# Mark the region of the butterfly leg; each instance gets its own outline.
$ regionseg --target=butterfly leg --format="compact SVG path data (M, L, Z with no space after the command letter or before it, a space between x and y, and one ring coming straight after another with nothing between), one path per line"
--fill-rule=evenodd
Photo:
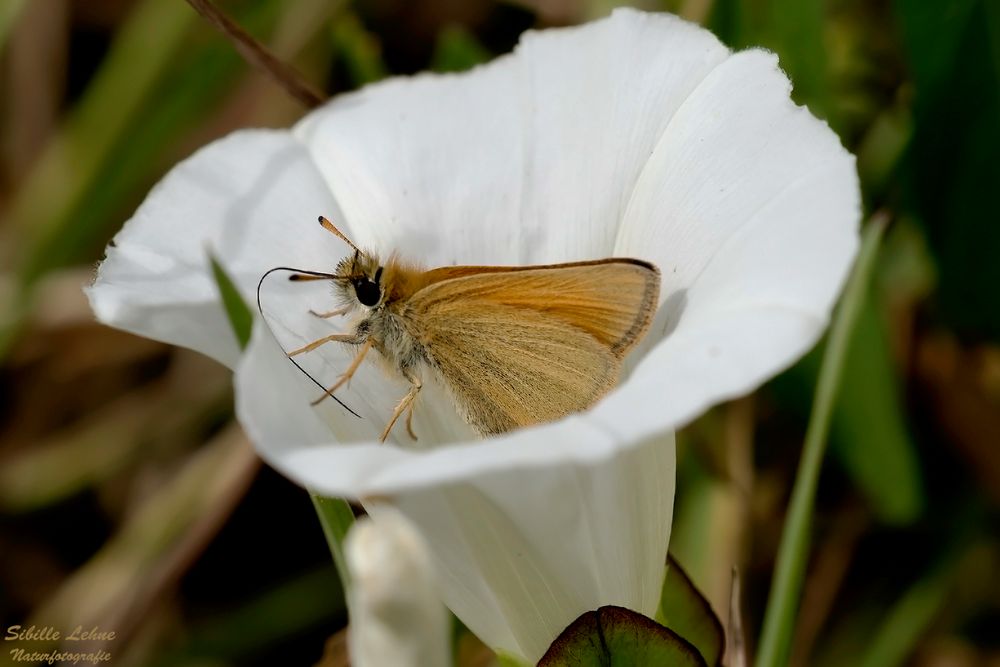
M339 315L343 315L349 312L351 308L350 306L345 306L345 307L331 311L325 312L318 312L310 309L309 313L319 318L324 319L328 319Z
M398 404L395 409L392 417L380 436L380 442L384 442L388 436L391 430L399 418L407 408L411 408L414 400L422 387L422 384L418 378L408 375L407 378L411 383L411 388ZM413 436L412 429L409 434Z
M409 435L416 442L418 439L412 427L412 421L414 409L411 401L407 415L406 424L406 428Z
M329 342L342 342L354 344L360 344L363 342L357 335L353 334L333 334L319 339L291 352L287 353L287 356L292 357L315 349Z
M332 396L334 392L350 380L359 367L368 352L372 347L373 343L372 339L367 339L363 344L358 354L349 366L335 384L325 390L324 394L317 399L311 402L314 407L328 397Z

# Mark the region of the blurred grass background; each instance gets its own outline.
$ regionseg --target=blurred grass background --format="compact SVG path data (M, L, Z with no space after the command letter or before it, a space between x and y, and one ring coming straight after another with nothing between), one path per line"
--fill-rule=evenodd
M228 372L200 356L97 326L81 293L106 243L165 171L196 148L241 126L287 126L306 110L242 61L229 43L181 0L0 0L0 625L98 625L119 635L108 647L116 665L341 665L344 600L308 495L259 464L232 419ZM632 5L675 12L707 26L734 48L760 44L777 52L801 102L827 121L857 158L867 208L892 217L860 323L853 333L820 489L812 552L791 664L947 667L1000 665L1000 149L1000 4L994 0L650 0ZM725 619L732 563L742 571L747 636L752 644L759 629L791 483L794 478L822 352L820 348L752 396L716 408L682 433L673 551ZM429 0L221 0L219 5L253 35L331 95L386 76L428 69L461 70L511 49L524 29L576 23L605 14L618 3L595 0ZM459 663L489 665L489 654L463 636Z

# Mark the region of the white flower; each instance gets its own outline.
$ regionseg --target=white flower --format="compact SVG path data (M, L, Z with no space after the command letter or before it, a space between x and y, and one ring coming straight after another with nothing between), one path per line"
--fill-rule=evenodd
M353 667L445 667L450 664L450 621L436 590L433 571L426 545L410 523L398 512L386 507L377 509L378 522L362 518L351 529L345 541L345 556L352 578L352 586L349 592L350 628L347 639Z
M515 52L464 75L400 77L345 96L306 117L293 131L243 131L210 145L176 168L163 180L116 238L90 293L95 312L108 324L205 352L236 369L237 414L264 458L291 478L325 495L388 498L418 526L433 552L445 602L481 638L495 648L534 663L560 631L581 613L610 603L651 615L655 609L670 530L674 477L673 431L718 401L749 392L809 349L820 335L858 245L859 195L853 160L827 126L790 101L790 85L773 54L758 49L732 54L708 32L671 16L622 10L586 26L526 34ZM414 417L415 445L398 426L385 446L375 441L407 385L368 361L339 396L364 418L359 420L331 401L309 408L318 391L288 360L259 321L247 354L241 359L207 267L206 244L219 256L251 304L260 275L276 265L331 271L347 247L314 222L323 213L362 247L399 252L430 267L455 264L533 264L628 255L653 261L663 273L659 314L618 388L587 412L478 443L435 387L423 391ZM268 321L286 351L328 333L336 324L307 313L333 307L327 284L269 280L262 299ZM329 344L299 358L324 383L333 383L355 351Z

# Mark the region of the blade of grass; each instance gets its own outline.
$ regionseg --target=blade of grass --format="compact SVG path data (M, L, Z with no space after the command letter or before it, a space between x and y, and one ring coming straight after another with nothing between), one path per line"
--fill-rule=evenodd
M38 270L45 271L60 265L90 261L121 224L123 217L139 200L142 194L179 155L177 147L185 145L192 133L212 128L217 113L227 113L223 105L233 103L233 89L246 79L247 66L226 41L210 33L182 54L162 78L150 100L140 111L141 127L129 132L128 140L115 145L95 182L100 184L87 193L84 205L74 209L69 217L74 222L37 253L44 263ZM257 34L266 34L269 26L278 21L283 6L276 0L268 0L234 13L243 26ZM311 40L325 25L319 17L309 28L309 34L284 37L274 52L285 58L301 50L303 41ZM254 105L256 101L242 98L243 110ZM256 114L245 121L257 125ZM314 10L309 19L323 14ZM295 4L294 10L299 11L304 5Z
M21 268L22 275L30 277L42 275L56 266L92 259L120 224L125 213L136 204L142 190L152 184L169 163L177 159L176 146L183 143L184 134L201 125L235 85L247 67L227 43L206 30L201 35L193 29L186 48L173 56L128 121L124 122L116 137L110 138L100 162L90 163L95 172L87 177L89 184L61 215L56 229L30 246L31 255ZM281 7L277 0L258 3L238 15L247 26L260 31L275 21Z
M186 36L198 16L182 3L145 0L134 8L120 31L103 63L67 122L55 135L20 188L11 206L11 221L23 244L20 271L22 281L29 283L38 276L36 253L72 222L71 213L91 188L111 151L132 123L143 103L184 45Z
M52 232L24 238L27 246L18 268L22 284L58 266L91 259L119 224L124 213L164 168L164 160L174 161L177 144L184 144L184 135L205 122L238 81L246 66L230 45L204 28L196 40L187 36L197 32L197 25L183 35L186 48L179 48L153 82L130 116L131 120L120 120L120 131L98 142L96 153L104 152L103 158L76 162L71 170L80 184L65 186L52 167L51 153L59 154L78 144L85 149L91 123L75 121L76 116L99 117L97 111L83 112L84 106L98 107L100 96L88 92L48 147L49 167L44 167L45 157L25 182L35 182L34 190L47 192L50 200L21 194L12 205L46 221ZM0 307L0 358L15 338L33 303L27 284L15 286L7 302ZM238 7L235 16L253 34L266 34L286 6L275 0ZM101 85L108 94L120 86L129 86L128 75L135 72L120 64L116 50L123 38L119 38L91 86ZM301 12L296 4L295 14L309 14L308 39L326 28L325 18L334 10L324 7L322 11ZM289 57L302 48L301 36L285 35L274 50L282 57ZM151 10L135 11L128 20L148 27L152 20L136 14L150 14ZM199 19L190 8L183 8L179 19L188 14L195 25ZM89 168L97 173L81 173ZM148 85L141 80L136 87Z
M74 230L73 212L81 208L89 193L98 189L99 177L114 148L122 139L156 84L172 63L197 15L181 3L144 0L135 6L121 28L100 68L81 99L68 115L68 119L47 143L31 170L17 188L6 212L11 233L10 247L18 247L18 255L5 258L15 267L15 289L0 313L0 358L4 357L19 333L29 312L32 286L50 264L47 260L48 249L68 230Z
M867 292L879 246L887 221L885 214L876 214L863 232L861 247L832 327L821 367L815 399L778 554L756 660L757 667L780 667L787 664L796 615L808 556L812 515L824 451L836 397L845 364L849 341Z

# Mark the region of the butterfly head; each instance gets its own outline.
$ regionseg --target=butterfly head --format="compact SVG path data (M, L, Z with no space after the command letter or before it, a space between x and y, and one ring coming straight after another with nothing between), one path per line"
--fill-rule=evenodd
M341 260L336 269L336 283L344 302L351 304L357 304L366 308L376 308L384 302L385 292L383 278L384 268L375 256L356 250L355 252Z

